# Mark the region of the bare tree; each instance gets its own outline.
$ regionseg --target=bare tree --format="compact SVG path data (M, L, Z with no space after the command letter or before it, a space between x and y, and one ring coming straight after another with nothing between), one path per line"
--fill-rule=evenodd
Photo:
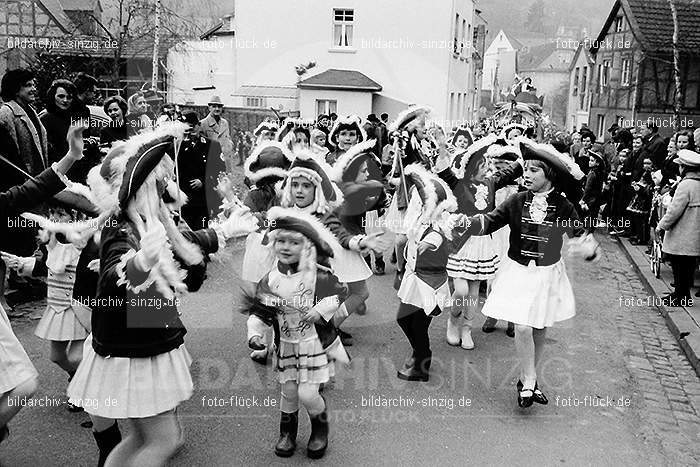
M675 84L674 105L674 130L679 131L680 114L682 95L682 85L679 66L680 60L678 47L679 25L676 5L674 0L669 0L669 3L672 15L674 31L673 32L672 46L673 52L673 72Z

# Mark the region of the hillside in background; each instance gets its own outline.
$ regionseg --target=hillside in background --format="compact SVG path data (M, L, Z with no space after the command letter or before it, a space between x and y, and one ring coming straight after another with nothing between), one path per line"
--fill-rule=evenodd
M520 35L530 35L533 29L541 29L548 37L553 38L559 26L586 28L590 36L596 36L600 30L612 7L615 0L528 0L521 2L510 0L477 0L477 8L482 9L482 15L488 22L489 34L487 38L487 45L500 29L513 34L516 38ZM541 24L528 24L528 11L533 8L533 4L540 2L540 10L545 14L536 16L541 18Z

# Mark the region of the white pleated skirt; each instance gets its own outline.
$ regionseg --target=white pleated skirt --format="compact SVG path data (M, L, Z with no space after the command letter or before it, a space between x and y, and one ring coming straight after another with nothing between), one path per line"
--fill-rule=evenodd
M289 341L281 339L274 363L278 371L280 384L289 381L304 382L318 384L328 382L334 374L334 363L330 361L318 337L316 336L312 338L298 341Z
M269 271L273 269L276 261L273 249L268 246L262 245L263 234L258 232L253 232L248 235L246 239L245 253L243 258L241 276L243 280L258 283Z
M491 279L495 276L499 263L499 257L496 245L490 235L469 237L465 243L457 253L449 255L447 266L447 272L450 277L471 280L486 280Z
M391 231L397 234L406 234L408 230L404 227L404 222L406 210L399 210L397 202L398 196L394 195L389 207L385 214L383 223L387 230Z
M550 266L536 266L532 260L528 266L524 266L506 256L500 266L501 268L493 283L491 292L487 298L482 311L486 316L539 329L550 327L555 323L567 320L575 316L575 302L573 290L566 272L566 267L562 260Z
M365 280L372 276L372 271L365 261L362 255L358 252L348 249L342 248L330 261L333 272L341 283L351 283Z
M491 234L494 244L494 248L501 261L507 256L507 252L509 248L510 244L509 243L510 227L507 225Z
M88 336L89 330L81 323L72 307L59 312L54 306L47 305L46 309L35 330L34 334L38 337L46 340L55 341L66 341L83 340ZM88 314L90 312L86 309ZM75 306L81 306L76 304Z
M430 315L437 306L441 312L451 305L451 296L447 279L438 289L435 289L418 277L413 271L407 270L405 273L398 291L398 296L402 303L409 304L421 308L426 315Z
M95 353L92 346L92 334L84 342L82 362L68 387L68 396L70 402L85 409L90 414L113 419L142 418L150 417L176 408L181 402L190 398L193 393L193 383L190 372L192 359L184 345L169 352L145 358L103 357Z
M21 384L29 380L38 376L37 372L26 352L14 333L12 329L10 321L4 309L0 306L0 395L12 390Z

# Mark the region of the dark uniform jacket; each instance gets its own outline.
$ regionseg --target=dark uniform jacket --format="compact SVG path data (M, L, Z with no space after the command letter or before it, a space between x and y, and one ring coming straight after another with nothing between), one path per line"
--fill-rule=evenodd
M218 212L221 202L221 197L216 191L219 173L225 171L225 167L220 144L216 141L199 135L188 135L181 144L177 159L179 183L180 187L187 196L189 200L183 211L189 211L196 214L190 217L196 217L201 220L190 226L194 228L200 228L204 226L200 224L202 217L213 218ZM190 188L190 182L196 179L202 181L202 187L198 189Z
M92 312L93 347L96 353L103 356L138 358L149 357L168 352L182 345L186 331L180 319L176 300L167 300L157 289L155 283L138 293L128 290L125 283L120 280L120 271L123 271L125 279L134 287L141 285L147 280L149 273L141 271L134 263L133 258L127 260L125 256L132 250L139 251L139 234L134 225L124 216L112 217L102 232L100 246L100 272L95 303ZM192 231L188 229L182 232L187 240L199 246L205 256L218 250L218 235L211 229ZM184 281L189 291L197 291L205 279L206 265L204 261L199 264L190 266L180 265L188 273Z

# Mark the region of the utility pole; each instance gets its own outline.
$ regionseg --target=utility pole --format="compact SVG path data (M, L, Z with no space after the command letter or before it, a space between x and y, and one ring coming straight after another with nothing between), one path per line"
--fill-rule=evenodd
M153 59L152 62L152 71L151 88L154 92L158 92L158 77L159 55L160 26L161 4L161 0L155 0L155 11L154 34Z

